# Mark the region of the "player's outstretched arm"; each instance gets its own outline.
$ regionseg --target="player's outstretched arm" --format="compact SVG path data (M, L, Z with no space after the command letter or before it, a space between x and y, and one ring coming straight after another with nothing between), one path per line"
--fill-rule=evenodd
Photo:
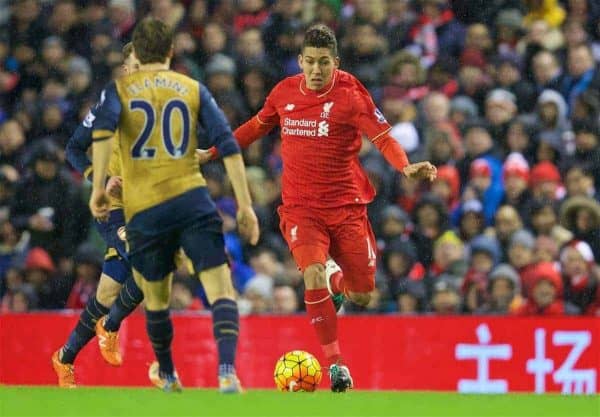
M244 164L240 153L224 157L223 162L234 191L238 208L237 217L238 228L241 235L254 246L259 240L259 229L257 217L252 207L252 203L247 183Z
M432 181L436 178L437 170L434 165L427 161L411 164L403 148L387 132L373 142L383 155L386 160L397 170L401 172L407 177L415 179L427 179Z
M273 129L274 125L262 123L257 115L256 115L236 129L233 134L237 142L241 148L247 148L251 144L266 135ZM200 165L217 158L219 154L218 148L214 146L206 150L199 148L196 152L196 157Z

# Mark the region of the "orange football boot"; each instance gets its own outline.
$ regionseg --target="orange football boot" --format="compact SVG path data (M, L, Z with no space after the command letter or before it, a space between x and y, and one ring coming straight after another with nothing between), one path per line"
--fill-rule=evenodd
M110 332L104 329L105 315L97 321L95 328L96 335L98 339L98 343L102 356L106 362L113 366L122 366L122 356L119 347L119 341L118 332Z
M64 388L76 388L75 378L74 371L74 365L70 364L63 364L59 359L59 354L62 348L54 352L52 356L52 362L53 368L58 378L58 383L59 387Z

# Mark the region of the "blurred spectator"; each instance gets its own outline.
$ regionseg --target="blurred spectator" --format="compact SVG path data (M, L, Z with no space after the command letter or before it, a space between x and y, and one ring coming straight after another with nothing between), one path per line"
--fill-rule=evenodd
M433 262L429 267L425 279L425 283L429 294L432 294L436 283L442 276L450 275L456 278L454 284L457 289L460 284L462 278L467 270L467 265L465 261L465 249L463 243L455 232L448 230L441 235L434 243Z
M49 251L55 260L67 257L74 253L75 249L85 238L90 217L89 213L81 195L81 190L60 170L58 149L50 143L45 141L38 144L32 153L31 162L33 172L24 177L18 184L15 193L14 204L11 211L11 221L20 230L28 230L31 235L31 245L41 247Z
M515 312L520 306L522 302L519 275L513 267L507 264L500 264L491 271L488 281L488 301L477 312L483 314L494 314L505 315Z
M377 33L376 28L371 24L365 22L353 25L347 36L349 36L348 42L348 46L343 53L346 63L346 68L362 82L367 89L373 93L380 84L380 74L385 63L384 56L387 46L385 39Z
M443 165L438 167L437 178L432 182L431 189L432 194L445 203L446 207L451 211L455 210L459 204L460 194L460 175L457 169L451 165Z
M261 275L257 275L250 280L247 284L239 304L240 314L258 314L270 312L272 310L273 294L273 279L267 276Z
M593 269L595 262L595 257L589 245L583 241L574 240L564 247L560 253L560 260L565 288L565 299L577 306L580 310L585 311L593 301L597 284Z
M276 285L273 289L273 314L279 314L286 315L293 314L298 311L298 307L299 303L295 290L291 286L287 285Z
M488 276L492 269L500 261L500 248L498 243L494 238L484 235L479 235L472 240L469 246L470 250L470 257L469 266L461 286L461 292L464 297L464 312L473 313L477 311L486 303L488 294L487 290L488 284Z
M597 89L599 85L598 75L592 52L588 44L580 44L570 47L567 54L567 73L561 84L561 91L568 103L570 111L572 112L576 97L587 90L593 88Z
M599 141L600 132L597 121L589 119L584 120L579 120L574 122L573 130L575 135L575 152L569 158L565 158L564 165L568 166L572 166L576 165L589 167L594 177L594 184L597 189L600 185L600 139Z
M470 243L471 240L483 232L485 227L485 219L483 213L483 206L479 200L475 199L468 199L460 205L458 209L455 212L455 217L458 217L458 228L461 239L466 243Z
M25 270L25 279L27 283L31 285L36 294L39 301L39 308L44 309L65 308L65 301L58 292L55 274L56 268L49 254L43 248L35 247L30 250L26 257L24 266Z
M573 232L574 238L588 243L592 249L595 259L600 259L600 204L596 201L587 197L573 197L566 200L561 207L560 218L560 222L564 227Z
M426 299L426 295L425 288L422 281L406 280L398 289L396 293L396 303L398 312L403 315L412 315L422 313L425 311Z
M23 128L16 119L9 119L0 125L0 164L7 164L17 169L20 173L24 172L25 166L24 167L25 135Z
M483 203L483 213L487 223L490 224L503 198L503 191L500 176L493 177L492 167L488 159L482 158L476 158L471 164L469 174L469 186L475 191L475 195L478 196Z
M509 91L500 87L491 91L487 96L485 102L485 115L486 119L489 124L488 131L496 143L504 143L504 139L510 122L517 115L517 97Z
M396 239L387 246L383 252L382 261L382 268L391 295L397 298L399 293L403 288L407 287L409 282L420 282L423 286L423 279L425 275L425 268L417 261L417 254L413 244L409 240L403 239Z
M398 238L408 238L412 224L408 215L408 214L398 207L390 205L383 210L379 223L377 226L378 230L378 234L382 239L386 248L388 243Z
M413 222L415 225L415 230L413 234L418 254L418 258L424 265L428 266L432 263L433 247L434 241L440 237L448 227L448 214L443 204L439 199L432 195L428 195L422 197L413 211Z
M437 59L438 55L447 55L453 57L458 57L464 44L465 32L465 28L456 20L452 11L449 7L447 0L419 0L420 13L415 24L411 29L409 35L410 39L418 49L422 57L421 63L428 68Z
M565 135L570 132L570 125L567 118L568 111L567 104L561 95L557 91L551 90L544 90L537 99L537 111L535 123L539 130L538 134L540 138L545 135L545 140L548 140L553 148L557 149L562 154L566 153L566 149L567 139Z
M438 315L456 315L460 313L461 302L461 298L456 286L456 277L448 275L443 275L434 285L431 300L431 305L432 313Z
M77 251L74 258L75 267L74 268L74 283L67 300L66 308L77 309L84 309L90 298L95 296L96 290L102 269L103 258L101 253L94 248L87 245L83 245Z
M508 258L510 265L516 269L520 276L523 295L527 297L531 295L531 289L534 283L537 264L534 257L535 243L535 238L527 229L517 231L511 236L508 251Z
M135 4L134 0L109 0L109 17L112 24L112 35L123 43L123 44L130 41L136 21L135 18Z
M529 209L532 197L528 186L530 178L530 172L529 165L521 153L512 152L506 159L503 165L504 196L501 204L507 204L516 208L522 218L529 216Z
M535 83L536 89L539 93L546 89L551 90L558 90L562 84L562 72L561 67L555 55L551 51L542 50L533 56L532 66L533 74L533 79Z
M548 161L543 161L534 166L531 171L530 178L530 184L533 198L540 200L546 200L553 201L561 199L564 195L564 188L561 183L561 175L556 165Z
M384 99L388 97L399 99L405 99L417 101L423 98L429 91L428 87L424 84L426 80L426 72L419 61L418 57L407 52L402 51L391 56L385 71L385 85L383 89L383 95Z
M199 299L195 297L191 285L192 281L188 278L177 278L173 280L171 293L170 308L175 311L198 311L204 309Z
M547 200L535 200L530 207L531 213L531 225L535 235L542 235L551 237L559 246L561 246L571 240L573 236L571 232L558 224L558 215L554 204Z
M513 94L516 99L516 106L520 112L528 112L532 110L536 95L535 88L531 83L523 79L523 72L521 69L522 64L521 60L517 55L509 54L498 55L495 61L495 79L499 87Z
M536 266L532 272L531 292L525 303L514 313L521 316L541 315L548 316L555 316L569 314L576 314L580 311L573 305L564 301L562 297L563 287L560 275L552 263L541 263Z
M559 27L564 20L566 13L557 0L528 0L525 2L528 12L524 18L524 24L527 25L536 20L541 19L548 23L552 27Z
M595 200L599 200L600 198L594 184L594 176L592 171L589 166L583 165L573 165L566 171L565 176L566 197L570 197L581 196L594 198Z

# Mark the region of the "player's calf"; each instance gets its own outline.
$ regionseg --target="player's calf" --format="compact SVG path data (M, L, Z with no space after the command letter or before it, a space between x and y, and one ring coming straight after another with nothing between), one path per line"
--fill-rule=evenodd
M303 276L306 288L309 289L318 289L327 288L327 281L325 271L325 265L318 263L310 265L304 270Z
M369 293L365 293L353 292L349 291L348 294L348 298L354 303L364 307L368 305L371 299L371 294Z

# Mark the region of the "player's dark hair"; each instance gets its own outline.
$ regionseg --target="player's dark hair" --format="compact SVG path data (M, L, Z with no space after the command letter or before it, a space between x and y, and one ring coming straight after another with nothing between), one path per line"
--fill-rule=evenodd
M324 48L328 48L334 57L338 57L338 50L336 36L332 29L323 24L317 24L308 28L305 33L302 50L307 47Z
M125 60L126 59L132 54L133 50L133 46L132 42L129 42L125 44L122 49L122 53Z
M165 23L155 19L147 19L140 22L136 27L133 33L132 42L135 54L141 64L158 63L165 63L172 49L173 41L173 33Z

